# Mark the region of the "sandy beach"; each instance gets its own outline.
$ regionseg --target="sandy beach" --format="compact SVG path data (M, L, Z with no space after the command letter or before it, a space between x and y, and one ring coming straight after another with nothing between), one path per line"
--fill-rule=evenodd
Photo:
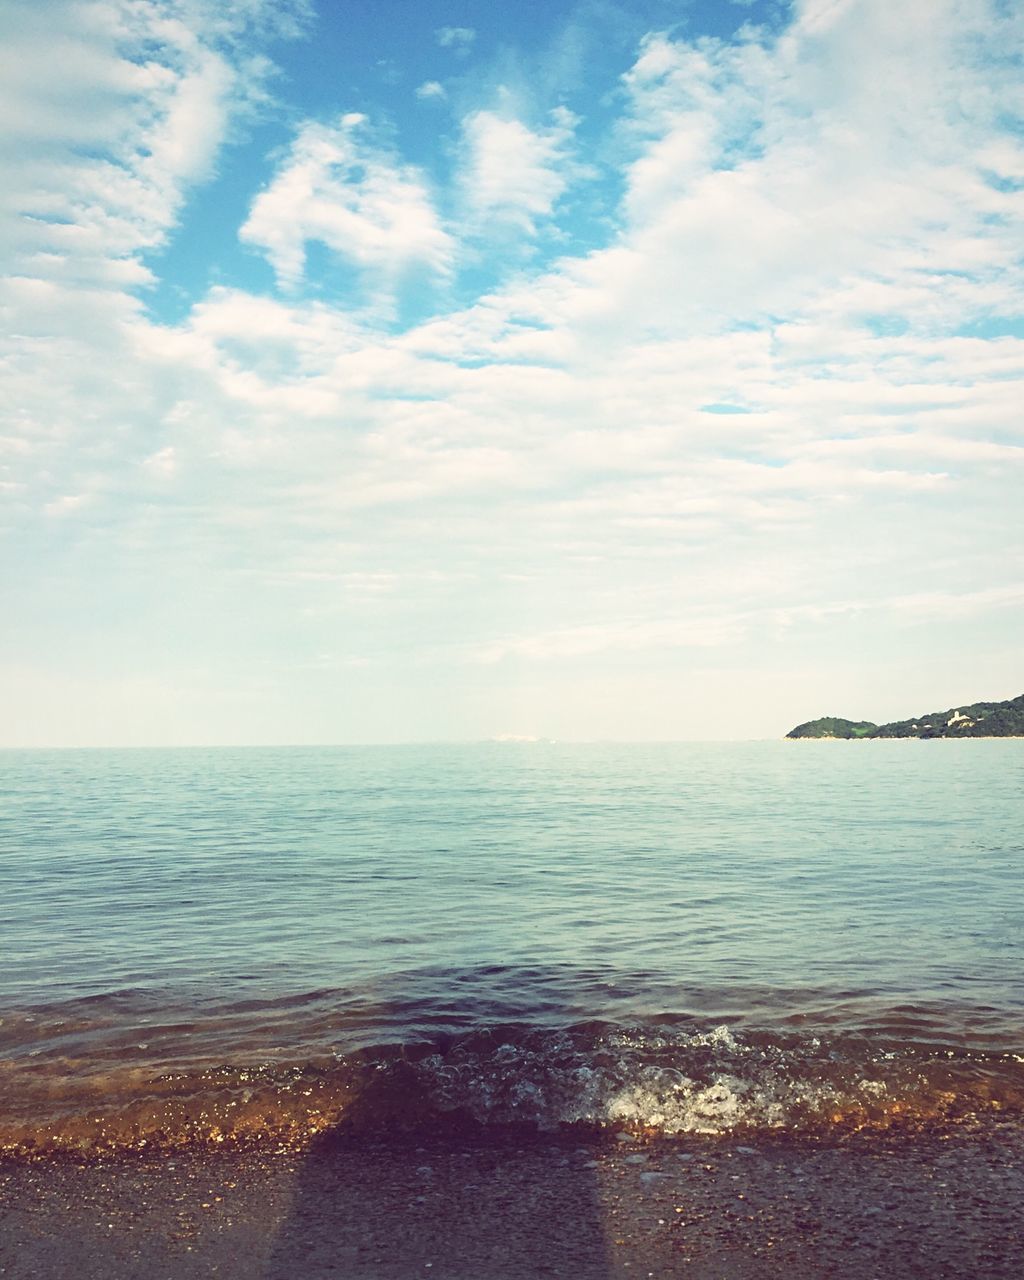
M793 1139L654 1141L615 1138L429 1137L383 1146L364 1139L328 1139L305 1151L188 1150L171 1154L127 1154L95 1160L7 1160L0 1168L3 1220L0 1269L6 1280L146 1280L195 1276L375 1280L524 1280L528 1277L680 1276L734 1280L757 1277L1016 1277L1024 1273L1020 1209L1024 1201L1024 1135L1017 1126L992 1124L928 1137L857 1135L838 1141L797 1141Z

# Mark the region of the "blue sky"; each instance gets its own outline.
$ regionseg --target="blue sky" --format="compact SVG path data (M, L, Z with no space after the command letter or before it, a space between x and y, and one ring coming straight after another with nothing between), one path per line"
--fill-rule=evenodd
M565 739L770 737L817 713L884 719L1022 691L1021 401L1024 21L1016 5L948 0L671 3L269 3L265 0L14 0L0 17L6 187L0 202L3 327L0 339L0 645L6 745L407 741L519 735Z
M625 95L621 83L649 32L686 33L690 38L733 37L755 22L769 30L787 10L779 4L724 2L687 5L674 2L504 5L395 2L383 5L368 2L301 9L303 36L266 41L273 58L276 102L234 137L213 179L191 191L176 234L168 237L151 263L158 280L147 302L155 316L175 322L215 284L271 294L276 283L271 265L238 238L255 190L271 179L277 154L287 148L304 120L336 121L340 115L361 115L360 137L418 167L442 216L458 219L463 206L464 121L483 110L550 135L552 112L572 112L572 148L587 147L588 160L577 159L580 180L546 211L545 226L525 244L506 234L498 261L482 245L463 255L451 277L444 280L444 303L465 305L500 281L510 264L534 266L563 252L570 241L574 255L607 243L623 190L618 163L629 142L615 133ZM336 305L360 300L358 283L344 261L335 261L319 240L307 241L304 292ZM421 278L403 282L395 319L401 324L428 317L438 306L438 280Z

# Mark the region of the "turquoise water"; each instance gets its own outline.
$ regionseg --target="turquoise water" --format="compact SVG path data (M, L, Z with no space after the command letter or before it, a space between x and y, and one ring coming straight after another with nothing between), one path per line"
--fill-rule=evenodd
M491 744L422 747L0 752L0 856L3 868L0 1044L8 1063L0 1105L24 1127L47 1089L65 1116L137 1113L138 1091L176 1072L210 1103L210 1071L255 1072L278 1101L289 1080L316 1070L333 1098L353 1089L355 1066L413 1059L435 1102L486 1113L498 1084L549 1091L519 1111L535 1120L643 1120L651 1114L575 1090L564 1073L611 1071L604 1094L647 1081L664 1128L672 1079L678 1121L696 1093L723 1079L750 1087L742 1122L765 1123L765 1062L809 1110L808 1090L828 1083L830 1108L841 1091L880 1081L887 1100L923 1071L931 1098L951 1093L960 1112L986 1094L1015 1107L1024 1041L1024 742L984 741L623 745ZM770 1112L783 1125L793 1118L792 1097ZM565 1058L551 1104L553 1052Z

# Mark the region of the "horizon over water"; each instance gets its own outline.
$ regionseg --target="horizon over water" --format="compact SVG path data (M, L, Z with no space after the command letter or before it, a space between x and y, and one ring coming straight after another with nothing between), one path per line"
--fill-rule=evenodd
M0 906L0 1149L28 1152L234 1140L299 1142L352 1121L384 1133L412 1108L423 1121L550 1128L576 1125L701 1134L949 1124L988 1113L1024 1117L1024 894L1020 813L1024 750L1016 739L957 742L470 743L347 746L6 749L0 753L0 849L7 883Z

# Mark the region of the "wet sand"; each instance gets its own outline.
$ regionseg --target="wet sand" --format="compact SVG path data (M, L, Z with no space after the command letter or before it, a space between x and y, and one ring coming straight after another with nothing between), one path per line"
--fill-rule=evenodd
M767 1138L722 1141L493 1137L415 1137L394 1146L334 1137L302 1151L191 1150L169 1154L126 1154L93 1160L8 1160L0 1163L0 1272L6 1280L144 1280L202 1277L316 1280L321 1277L385 1280L518 1280L559 1275L584 1280L623 1276L742 1280L748 1277L872 1277L1018 1277L1024 1274L1024 1132L1010 1124L994 1124L944 1135L888 1137L862 1135L828 1142Z

